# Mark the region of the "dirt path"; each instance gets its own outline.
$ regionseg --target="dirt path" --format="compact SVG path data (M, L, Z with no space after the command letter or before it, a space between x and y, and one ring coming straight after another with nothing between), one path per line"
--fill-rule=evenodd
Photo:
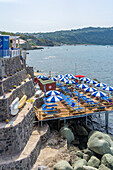
M76 158L75 152L79 149L74 146L73 148L72 145L68 151L67 146L67 141L63 139L62 138L57 131L53 131L53 133L52 131L50 137L47 142L43 145L42 146L40 153L33 168L33 170L39 166L45 166L49 168L49 170L53 170L53 166L59 161L61 160L65 160L70 161L72 158L73 162Z

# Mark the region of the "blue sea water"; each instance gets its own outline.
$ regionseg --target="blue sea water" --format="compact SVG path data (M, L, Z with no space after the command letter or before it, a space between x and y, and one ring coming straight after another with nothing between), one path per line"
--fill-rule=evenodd
M39 70L46 75L49 75L49 71L51 71L52 75L54 76L58 74L63 74L70 73L75 75L76 74L81 74L91 79L95 78L101 82L106 83L109 87L109 85L113 86L113 46L107 46L87 45L82 45L70 46L64 45L66 46L50 47L46 47L45 46L43 50L31 50L27 56L27 65L32 66L33 66L35 71ZM104 114L99 118L98 116L93 119L93 124L95 128L97 127L98 129L103 130L105 129L104 124L105 126L105 122ZM113 113L110 113L109 120L109 133L113 134ZM76 70L75 67L75 63L76 65Z
M112 76L113 70L113 46L107 46L87 45L82 45L70 46L64 45L66 46L50 47L46 47L45 46L43 50L33 50L29 51L29 55L27 57L27 64L30 66L34 66L35 71L39 70L47 75L49 75L49 71L51 71L53 76L59 74L71 73L74 74L82 74L92 79L96 78L98 80L109 85L113 86L113 80ZM76 65L76 70L75 67L75 63Z

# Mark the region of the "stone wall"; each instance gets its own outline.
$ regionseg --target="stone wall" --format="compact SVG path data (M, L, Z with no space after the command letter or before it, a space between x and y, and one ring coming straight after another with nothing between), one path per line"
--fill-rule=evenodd
M0 80L0 96L4 95L3 94L2 86L2 82Z
M16 154L22 151L22 150L25 146L33 130L33 126L34 126L33 122L35 119L34 112L33 114L33 109L31 109L23 120L22 122L21 122L17 125L12 127L0 129L0 153L1 157L3 155L11 155Z
M10 92L9 91L9 89L13 89L14 84L15 85L17 86L20 84L18 83L24 81L25 78L26 80L26 70L24 69L18 72L13 75L3 79L2 82L4 93ZM0 94L3 95L3 94L0 90Z
M11 127L5 128L0 128L0 153L1 157L3 155L7 156L5 155L11 155L9 154L13 155L21 152L25 146L31 135L35 124L34 123L35 119L35 115L33 111L33 106L28 112L24 118L23 117L23 121L16 125ZM38 98L37 98L34 104L37 103L41 103L43 99L43 96L42 96Z
M43 144L43 139L47 140L49 136L50 132L49 126L48 125L46 132L41 136L40 137L38 141L37 140L37 144L36 146L29 156L25 158L18 161L11 162L7 164L0 164L0 170L6 170L4 169L12 170L17 169L26 170L30 170L33 166L36 161L39 154L40 152L42 142Z
M32 79L34 80L34 72L33 67L26 67L27 74L30 74Z
M9 97L7 98L0 99L0 122L2 122L6 120L6 119L10 119L11 118L10 111L10 107L9 107L14 99L17 97L21 98L25 93L27 96L27 98L29 98L33 96L35 92L34 85L33 86L33 82L34 81L30 80L21 85L16 89L12 92L11 93Z
M4 59L2 58L0 58L0 80L4 77L5 73L4 66Z
M4 65L5 73L8 77L11 73L13 74L16 72L14 71L18 71L17 70L22 68L23 65L22 64L20 58L20 56L18 56L16 57L8 58L4 59Z

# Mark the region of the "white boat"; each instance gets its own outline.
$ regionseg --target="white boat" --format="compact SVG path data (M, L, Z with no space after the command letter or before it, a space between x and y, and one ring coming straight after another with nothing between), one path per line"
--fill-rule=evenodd
M19 98L17 96L16 99L12 102L10 106L11 114L12 115L14 116L18 113L19 109L18 110L19 104Z
M37 90L35 93L35 97L37 97L41 96L42 92L42 90Z
M40 90L40 85L39 87L38 82L35 86L36 91L37 90Z

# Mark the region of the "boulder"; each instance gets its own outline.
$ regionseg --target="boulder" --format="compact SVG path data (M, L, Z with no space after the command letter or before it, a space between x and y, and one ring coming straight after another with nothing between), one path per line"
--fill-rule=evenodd
M100 155L105 155L103 154L109 153L113 155L113 142L110 136L104 133L97 131L93 131L89 136L89 138L87 144L88 148L95 152L96 153Z
M101 170L111 170L103 164L101 164L98 169Z
M76 125L76 133L80 136L88 136L88 132L87 131L84 127L80 125Z
M71 129L67 126L63 126L60 130L60 133L63 138L67 139L67 141L69 144L73 141L75 140L74 134L73 133Z
M90 157L88 154L83 154L83 159L86 159L84 160L89 161Z
M100 160L94 156L92 156L88 162L88 166L92 166L93 167L98 168L100 163Z
M66 161L65 160L61 160L61 161L55 164L53 168L55 170L73 170L73 169L70 164Z
M83 166L83 170L97 170L99 169L89 166Z
M104 165L112 170L113 170L113 156L110 154L107 154L103 155L103 156L101 160L101 164L105 164Z
M85 159L79 159L81 160L77 160L74 165L74 170L83 170L83 166L86 165L87 165L87 163Z
M81 151L77 151L76 154L77 156L83 158L83 153Z
M83 150L84 154L90 155L88 156L90 157L94 155L94 153L92 151L87 148L88 149Z

